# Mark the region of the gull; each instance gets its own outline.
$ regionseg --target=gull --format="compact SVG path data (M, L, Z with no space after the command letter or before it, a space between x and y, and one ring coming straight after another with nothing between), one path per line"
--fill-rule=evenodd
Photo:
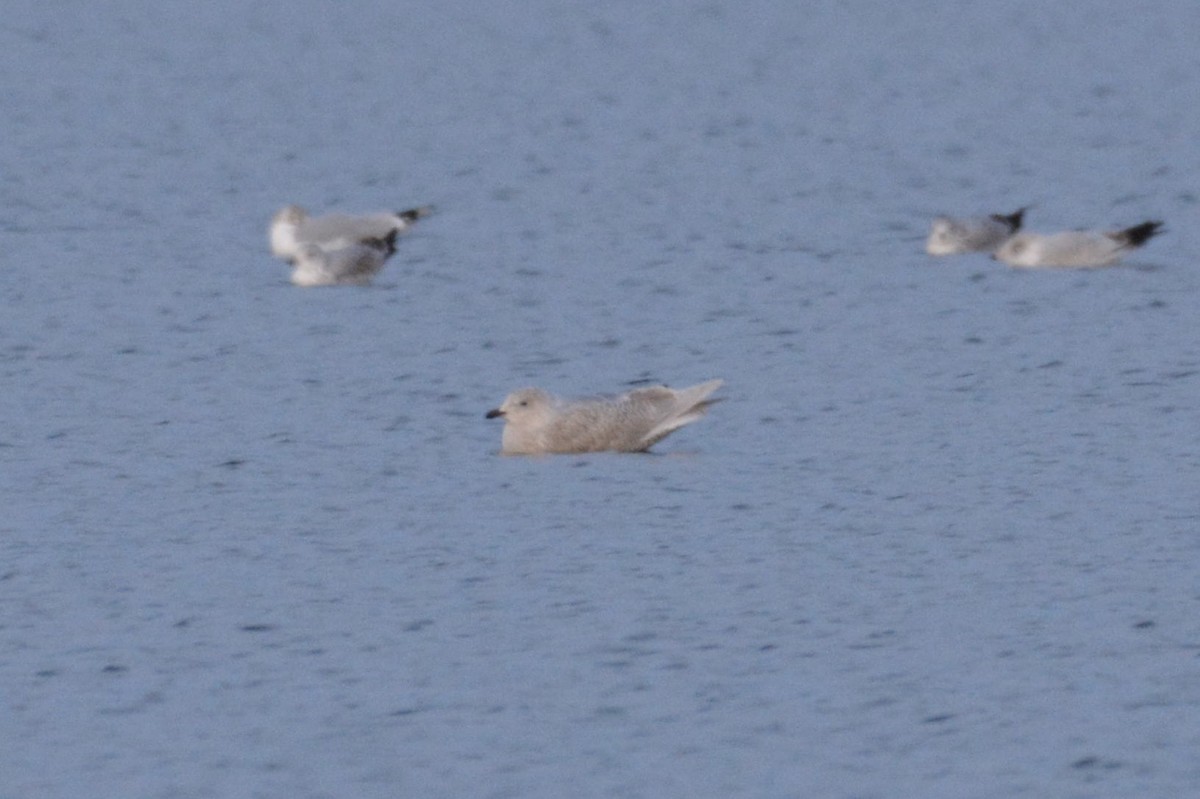
M342 284L357 285L366 285L382 268L387 259L395 252L395 241L399 231L394 229L382 238L371 238L332 249L326 249L311 243L300 244L291 260L293 267L291 278L293 284L306 287Z
M620 395L577 399L563 399L538 388L524 388L510 394L500 407L487 412L486 418L504 417L505 423L502 438L502 454L582 453L603 451L642 452L677 429L699 419L716 400L707 399L724 381L716 379L690 387L676 390L663 386L640 388Z
M1014 267L1025 268L1052 267L1094 267L1112 265L1159 233L1163 223L1159 221L1148 221L1118 231L1073 231L1050 234L1023 233L1013 236L997 249L993 257Z
M381 212L356 216L338 214L310 217L304 208L289 204L274 215L269 228L271 254L288 262L296 259L303 244L311 244L326 250L338 250L370 240L383 240L392 232L405 233L415 221L430 214L433 209L428 205L397 212Z
M1024 214L1027 208L1023 207L1009 215L993 214L984 217L956 218L941 216L934 219L931 226L931 231L926 243L926 250L928 254L937 256L973 252L991 252L1021 228Z

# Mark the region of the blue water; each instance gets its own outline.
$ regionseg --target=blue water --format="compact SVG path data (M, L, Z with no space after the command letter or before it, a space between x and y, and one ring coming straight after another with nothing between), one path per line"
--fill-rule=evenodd
M166 3L10 2L0 23L0 371L0 698L0 797L277 797L1081 797L1188 796L1200 792L1200 601L1197 218L1200 6L1179 0L1139 4L734 2ZM643 456L499 457L500 428L482 414L526 383L566 394L616 391L643 379L684 385L724 377L723 403ZM267 252L265 224L284 203L353 211L435 204L371 288L297 289ZM1031 230L1121 226L1163 218L1169 230L1116 270L1023 273L978 256L930 260L921 244L934 214L1008 212L1026 204Z

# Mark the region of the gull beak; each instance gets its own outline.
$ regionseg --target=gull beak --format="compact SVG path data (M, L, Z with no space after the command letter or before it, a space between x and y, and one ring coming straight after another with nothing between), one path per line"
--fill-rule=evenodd
M504 416L504 411L498 408L487 411L485 415L485 419L491 419L499 417Z

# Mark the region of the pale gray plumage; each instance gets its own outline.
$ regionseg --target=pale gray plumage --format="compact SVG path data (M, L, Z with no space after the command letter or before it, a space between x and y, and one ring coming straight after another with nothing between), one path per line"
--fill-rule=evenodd
M1138 225L1115 231L1071 231L1052 234L1023 233L1013 236L996 251L995 258L1017 268L1079 268L1109 266L1117 263L1130 252L1140 247L1151 238L1161 232L1162 222L1148 221Z
M525 388L510 394L501 406L487 413L487 418L503 417L506 423L502 437L502 453L509 454L576 453L605 451L642 452L677 429L699 419L716 400L707 399L724 381L717 379L679 390L661 386L638 389L616 396L578 399L562 399L537 388Z
M1022 208L1009 215L995 214L974 218L937 217L932 222L930 234L926 243L927 254L938 256L974 252L991 252L1020 229L1026 208Z
M269 237L272 254L276 257L290 261L295 259L303 245L314 245L324 250L339 250L373 239L383 239L393 233L405 233L415 221L431 213L431 207L423 206L399 212L382 212L355 216L337 213L312 218L300 206L288 205L275 214L269 228Z
M325 249L313 244L300 244L292 261L293 269L291 280L297 286L366 285L380 271L394 250L396 231L392 231L384 239L369 239L334 249Z

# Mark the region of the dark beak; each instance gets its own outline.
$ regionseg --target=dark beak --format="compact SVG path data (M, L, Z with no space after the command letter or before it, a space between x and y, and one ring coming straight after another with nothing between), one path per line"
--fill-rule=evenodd
M503 416L505 414L501 409L497 408L488 411L485 415L485 419L491 419Z

